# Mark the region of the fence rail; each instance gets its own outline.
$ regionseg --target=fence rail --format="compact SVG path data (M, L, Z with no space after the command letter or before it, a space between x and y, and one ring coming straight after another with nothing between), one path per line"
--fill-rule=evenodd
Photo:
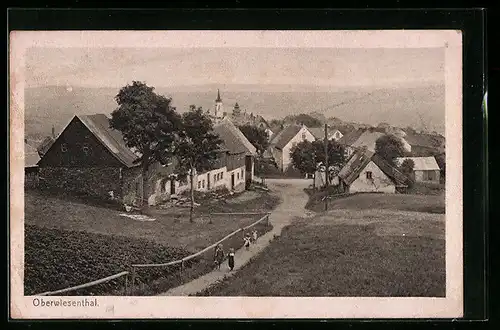
M190 255L178 260L172 261L168 263L158 264L135 264L131 265L131 272L132 276L131 283L129 288L131 293L132 291L133 293L136 280L136 268L161 267L165 267L180 264L180 272L182 273L184 267L184 263L203 254L237 234L245 231L266 220L269 224L269 217L270 213L266 213L266 214L251 224L242 228L236 230L229 234L223 238L200 251ZM214 213L211 215L236 215L234 214L242 215L246 214L247 215L264 214L261 212L259 213Z
M63 289L54 291L47 292L39 294L34 295L36 296L47 296L74 291L81 289L90 287L111 281L111 280L126 276L129 274L128 270L120 273L112 275L108 277L97 280L83 284Z
M264 221L269 222L269 217L270 213L266 213L262 218L247 226L236 230L223 238L200 251L180 259L160 264L131 264L131 271L125 271L100 279L83 284L63 289L37 294L34 296L47 296L65 293L95 286L125 276L125 293L133 293L135 284L137 278L136 273L136 268L161 267L166 267L180 264L182 272L184 262L186 262L214 248L219 244L227 240L235 235L252 227ZM212 213L212 215L251 215L264 214L262 211L258 213ZM131 279L130 284L128 281L128 275L131 275Z

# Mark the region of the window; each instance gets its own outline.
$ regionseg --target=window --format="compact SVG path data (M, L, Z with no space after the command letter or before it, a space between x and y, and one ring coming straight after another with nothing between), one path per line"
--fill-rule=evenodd
M217 175L214 174L214 182L216 182L218 180Z
M302 134L302 140L306 140L306 134L304 131Z
M239 180L240 174L238 171L237 176L238 181Z
M221 179L223 179L223 174L225 173L221 172L220 175L221 173Z
M63 152L63 153L68 151L67 146L67 145L68 144L64 143L62 144L61 145L61 152Z
M82 148L82 150L86 156L87 155L90 153L90 147L86 144L84 144Z
M372 177L372 172L371 171L367 171L366 174L366 178L370 180L374 179Z
M202 183L202 187L204 190L205 186L205 180L203 180Z
M244 173L242 168L241 170L241 178L245 177L244 176Z
M199 181L198 184L198 189L201 189L201 181Z

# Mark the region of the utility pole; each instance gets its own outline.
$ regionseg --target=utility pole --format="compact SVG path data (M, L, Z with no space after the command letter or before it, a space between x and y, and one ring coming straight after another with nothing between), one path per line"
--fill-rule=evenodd
M324 201L325 201L324 207L326 212L328 209L328 200L329 190L328 192L329 186L329 170L328 149L328 126L325 122L324 129L324 142L325 162L325 173L326 193Z

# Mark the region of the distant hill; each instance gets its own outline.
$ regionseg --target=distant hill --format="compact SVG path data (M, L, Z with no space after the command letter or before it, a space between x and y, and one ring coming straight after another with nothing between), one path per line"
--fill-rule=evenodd
M173 104L181 112L186 111L191 103L206 109L213 108L217 87L221 88L221 94L224 106L223 111L230 112L237 101L242 111L262 116L267 120L306 113L320 120L352 122L367 124L375 126L382 122L401 127L410 126L422 130L422 123L429 129L444 133L444 86L432 86L426 87L370 90L361 88L328 91L324 89L315 92L312 88L301 87L292 92L284 92L274 85L261 87L249 85L223 86L190 86L171 88L157 88L157 92L173 98ZM25 89L25 111L26 135L31 136L50 134L53 124L58 133L75 114L111 113L117 106L114 100L119 88L96 88L74 87L70 90L65 87L52 86L48 87L32 88Z

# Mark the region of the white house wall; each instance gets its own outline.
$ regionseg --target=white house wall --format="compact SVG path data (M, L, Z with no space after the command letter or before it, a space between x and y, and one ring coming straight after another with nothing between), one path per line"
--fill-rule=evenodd
M349 190L350 193L359 192L374 192L395 193L396 189L394 183L372 160L361 172L358 178L350 185ZM366 178L366 172L372 172L372 180Z
M312 142L316 140L314 136L306 127L302 127L299 131L288 143L283 149L282 152L282 166L281 170L286 171L290 165L291 163L291 152L294 145L306 140L310 142ZM305 136L303 138L303 134L304 132Z

